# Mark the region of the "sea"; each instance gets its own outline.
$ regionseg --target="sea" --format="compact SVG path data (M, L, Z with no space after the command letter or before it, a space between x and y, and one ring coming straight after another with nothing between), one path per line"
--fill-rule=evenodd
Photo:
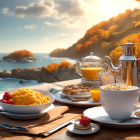
M50 57L48 53L34 53L34 55L37 59L37 61L31 62L15 62L17 61L11 62L0 62L0 71L6 70L10 71L15 68L22 68L20 69L35 67L35 68L49 65L50 64L55 62L56 63L60 63L62 61L67 61L71 63L72 64L73 64L76 62L72 59L66 58L62 58ZM0 78L0 91L3 91L15 88L25 87L27 86L31 86L36 85L43 84L45 83L39 83L35 80L26 80L22 79L24 83L19 83L20 79L12 78ZM0 60L2 60L3 56L5 56L9 54L10 53L0 53Z

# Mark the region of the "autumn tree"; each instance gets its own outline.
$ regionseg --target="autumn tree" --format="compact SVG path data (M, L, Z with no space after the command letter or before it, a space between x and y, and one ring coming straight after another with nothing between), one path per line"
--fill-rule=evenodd
M93 36L89 38L89 42L90 41L96 42L98 39L98 35L97 34L93 35Z
M31 51L25 50L17 50L19 51L15 51L8 55L8 57L12 57L13 59L16 58L23 58L29 56L33 56L33 53L29 52Z
M109 35L109 31L103 31L101 35L101 37L107 39L108 38L110 34Z
M110 56L114 64L118 64L118 60L123 53L123 49L118 45L120 44L124 44L129 41L127 40L130 39L130 42L134 44L135 46L135 56L136 58L140 58L140 47L139 38L138 37L139 33L135 33L137 34L132 34L126 37L115 43L116 47L117 46L114 50L110 52L109 56Z
M118 26L119 25L113 25L108 28L109 33L111 33L117 30Z
M66 68L71 66L72 64L66 61L62 61L59 63L52 63L48 65L47 64L46 71L50 73L57 69Z

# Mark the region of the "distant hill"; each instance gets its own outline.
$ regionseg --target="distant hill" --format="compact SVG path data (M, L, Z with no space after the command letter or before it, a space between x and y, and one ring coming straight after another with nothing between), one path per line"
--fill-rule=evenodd
M133 11L129 9L126 10L125 13L121 13L114 17L113 17L106 21L103 21L95 25L94 25L89 29L87 31L84 36L80 39L74 44L66 49L60 48L57 49L53 51L49 54L52 57L62 57L77 58L81 58L86 56L90 54L90 52L93 52L95 56L96 55L100 57L102 57L105 55L109 55L111 51L115 49L116 48L116 44L115 43L120 41L122 39L132 34L138 33L140 32L140 28L139 26L135 27L133 21L139 21L139 19L140 15L138 14L140 11L140 9L136 9L136 7Z

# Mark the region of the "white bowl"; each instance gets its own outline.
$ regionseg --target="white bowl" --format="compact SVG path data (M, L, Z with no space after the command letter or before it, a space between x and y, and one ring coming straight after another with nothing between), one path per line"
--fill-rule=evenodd
M55 98L52 93L49 93L51 92L35 89L33 89L33 90L38 92L42 94L44 96L49 96L49 97L51 101L51 102L43 104L37 105L13 105L2 103L0 101L0 106L6 111L11 112L9 113L20 114L39 114L44 112L48 107L52 105L55 99ZM5 93L1 94L0 95L0 99L2 99L4 94ZM9 94L13 93L13 89L12 92Z

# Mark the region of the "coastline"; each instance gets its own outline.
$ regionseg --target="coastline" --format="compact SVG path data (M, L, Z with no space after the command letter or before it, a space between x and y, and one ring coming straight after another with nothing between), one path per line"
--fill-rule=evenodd
M50 73L46 71L46 67L45 66L36 68L35 67L22 69L21 68L17 68L13 69L10 71L6 70L2 71L0 71L0 78L14 78L28 80L37 80L39 84L44 82L49 83L61 81L76 79L81 78L81 76L79 76L76 72L76 65L72 65L71 67L63 68L54 70L54 71Z

